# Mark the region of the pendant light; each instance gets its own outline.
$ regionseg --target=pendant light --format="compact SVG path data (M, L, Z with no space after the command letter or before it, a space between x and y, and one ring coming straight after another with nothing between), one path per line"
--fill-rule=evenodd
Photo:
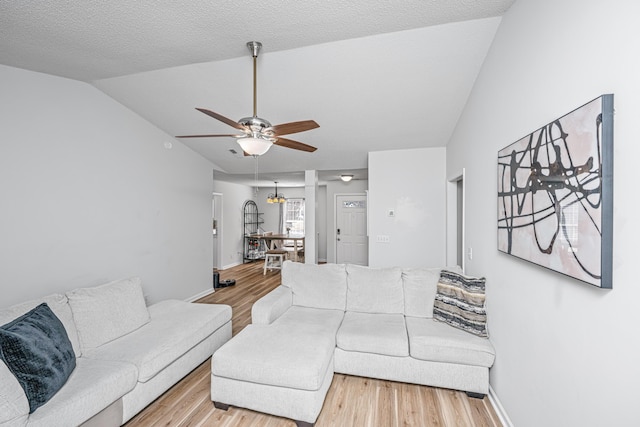
M278 188L277 186L278 182L274 182L275 184L275 191L274 193L270 193L267 198L267 203L273 204L274 203L281 203L279 204L285 203L286 200L283 194L279 194L278 192Z

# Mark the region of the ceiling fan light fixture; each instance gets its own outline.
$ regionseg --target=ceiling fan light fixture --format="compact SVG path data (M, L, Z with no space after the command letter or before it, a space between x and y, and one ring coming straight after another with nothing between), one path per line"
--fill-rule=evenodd
M354 176L353 174L342 174L340 177L343 182L348 182L352 180Z
M255 156L259 156L265 154L273 144L271 141L265 139L252 137L242 138L236 140L244 152L250 155Z

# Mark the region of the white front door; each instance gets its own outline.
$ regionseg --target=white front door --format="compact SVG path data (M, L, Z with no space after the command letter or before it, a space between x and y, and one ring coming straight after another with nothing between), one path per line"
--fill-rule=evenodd
M366 195L336 195L336 262L340 264L345 263L364 265L368 265L368 247L367 226L366 222L367 216Z

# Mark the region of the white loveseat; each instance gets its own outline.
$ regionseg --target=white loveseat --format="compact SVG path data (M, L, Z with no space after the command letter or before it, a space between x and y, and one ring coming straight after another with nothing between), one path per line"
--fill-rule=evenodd
M226 305L198 304L175 300L167 300L146 307L139 277L112 282L98 287L77 289L65 294L56 294L0 310L0 325L4 325L45 302L63 325L76 356L74 369L66 382L50 400L30 414L30 405L21 385L4 362L0 361L0 426L118 426L123 424L205 360L218 348L231 338L231 308Z
M308 265L288 261L283 264L282 284L254 304L252 310L252 324L217 351L212 358L212 399L218 408L224 408L233 405L294 419L299 426L313 425L320 411L334 372L461 390L477 398L488 392L489 374L495 355L493 347L488 339L474 335L433 319L433 307L441 269L395 268L378 269L352 265Z

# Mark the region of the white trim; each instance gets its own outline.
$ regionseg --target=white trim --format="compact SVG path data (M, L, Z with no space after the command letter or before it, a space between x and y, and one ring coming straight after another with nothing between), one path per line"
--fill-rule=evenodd
M465 249L466 245L466 223L465 208L466 190L465 167L460 172L447 180L446 186L446 244L445 251L446 265L457 265L457 250L462 250L462 271L465 272L466 257L467 253ZM457 229L457 214L460 209L462 213L461 248L458 248L457 241L458 234ZM461 206L458 206L457 195L457 183L462 180L462 199Z
M186 302L193 302L199 299L211 294L215 292L216 291L212 288L207 290L206 290L189 298L185 299Z
M369 216L369 191L367 190L365 190L366 212L366 237L369 237L370 234L369 229L369 223L370 225Z
M462 236L461 240L462 250L462 271L466 274L467 245L466 232L466 171L464 167L462 170L462 207L461 205L462 213Z
M244 264L241 262L237 262L237 261L230 264L228 264L222 267L220 270L224 270L237 266Z
M491 403L500 421L504 427L513 427L513 424L501 403L497 395L489 383L489 392L488 396Z
M216 268L218 265L222 265L224 244L223 237L223 223L224 201L224 197L223 193L213 192L212 195L212 199L217 196L220 198L220 207L219 209L220 217L218 220L218 231L215 243L217 246L217 253ZM215 212L212 212L212 218L215 214Z

